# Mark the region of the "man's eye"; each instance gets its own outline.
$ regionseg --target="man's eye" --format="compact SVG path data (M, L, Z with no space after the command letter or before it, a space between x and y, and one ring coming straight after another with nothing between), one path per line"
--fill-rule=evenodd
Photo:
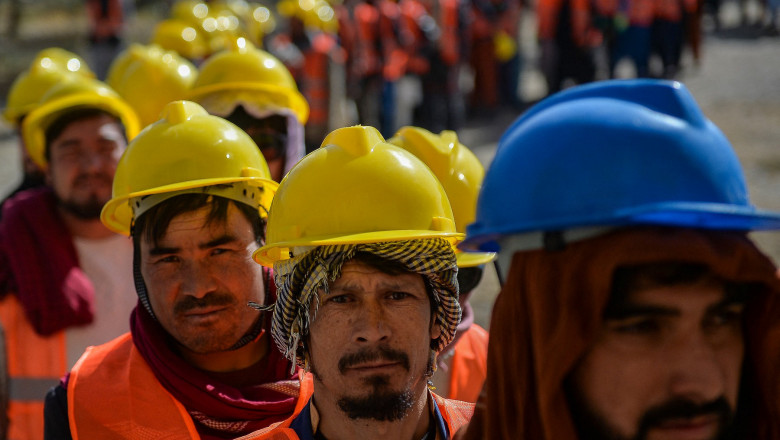
M158 263L171 263L178 262L179 260L178 256L172 255L167 255L169 256L164 256L159 258L154 262Z
M390 299L396 300L400 300L408 298L410 294L406 292L397 291L399 292L392 292L388 295Z
M348 295L331 295L333 296L329 296L326 300L327 303L342 304L346 303L350 301L350 299Z
M708 318L706 325L712 327L719 327L735 325L740 325L743 317L744 307L742 306L734 306L725 308L714 313Z
M226 253L230 251L228 249L220 248L216 248L211 251L212 256L213 255L221 255Z
M655 320L651 319L638 319L634 320L630 320L614 323L612 327L614 332L625 334L648 334L656 332L661 328L660 324Z

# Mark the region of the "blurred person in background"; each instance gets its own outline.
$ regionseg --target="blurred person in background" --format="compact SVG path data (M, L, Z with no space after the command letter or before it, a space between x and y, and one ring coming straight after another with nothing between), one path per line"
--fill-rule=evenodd
M287 0L277 3L278 14L283 20L280 24L281 30L274 35L269 44L269 51L283 61L295 80L299 90L309 104L309 116L305 126L305 140L307 152L313 151L330 131L340 126L351 125L344 115L346 107L346 74L345 70L346 54L338 42L337 33L339 27L334 9L324 0L302 3L296 0Z
M747 235L752 230L780 230L780 213L761 211L750 204L746 182L736 154L722 132L703 115L693 97L681 83L655 80L618 80L577 87L547 98L525 113L505 133L483 182L475 222L467 227L466 249L499 251L498 262L508 275L492 312L487 381L465 438L560 440L593 439L743 439L768 440L780 438L780 379L776 373L780 358L780 283L776 266Z
M593 24L591 13L592 6L588 0L539 0L536 6L538 40L540 47L540 69L546 80L548 95L561 90L569 80L578 85L595 80L596 67L592 49L602 43L601 36Z
M437 394L446 398L475 403L480 393L487 373L487 360L488 332L474 321L474 314L469 298L482 278L485 264L490 263L495 257L495 253L457 252L459 299L462 315L454 340L441 350L437 358L438 367L432 379ZM464 145L460 143L454 131L444 131L437 135L421 128L408 126L401 129L387 142L403 148L413 154L427 165L438 179L446 193L451 205L457 231L465 233L466 225L474 220L477 199L485 171L475 155Z
M299 90L291 74L280 60L267 52L256 48L244 38L238 38L232 47L212 56L200 66L200 72L188 95L188 99L199 103L211 114L225 118L246 132L258 146L270 168L272 178L278 182L305 154L304 126L309 116L309 105Z
M50 88L74 74L83 76L87 78L95 78L94 74L84 60L76 54L58 47L51 47L38 52L28 68L17 76L9 90L5 109L3 115L6 120L14 129L19 139L19 144L22 162L22 181L11 193L8 197L12 196L19 191L43 185L45 181L44 173L36 163L31 159L27 150L24 145L24 139L21 133L21 126L27 114L39 104L41 98Z
M96 80L71 74L46 92L38 105L25 116L22 128L25 146L31 158L45 174L46 186L21 191L5 202L0 224L0 319L5 333L9 394L8 416L10 420L9 439L40 439L43 435L43 398L47 389L54 385L73 365L86 347L104 342L126 331L128 314L133 307L132 276L129 266L132 260L132 247L125 238L115 234L100 223L99 215L102 205L111 198L111 182L128 140L139 131L139 122L131 107L106 85Z
M197 77L197 68L189 61L174 51L165 50L155 44L145 45L134 43L118 55L112 63L109 69L106 81L121 97L133 107L140 120L142 128L158 120L160 113L167 103L184 98Z
M113 60L122 49L124 20L125 21L122 0L86 0L86 8L89 26L89 40L91 64L100 80L105 80L110 65Z

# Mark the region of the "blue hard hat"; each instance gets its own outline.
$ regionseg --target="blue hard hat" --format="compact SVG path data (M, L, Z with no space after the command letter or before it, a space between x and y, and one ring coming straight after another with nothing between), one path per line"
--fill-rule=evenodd
M738 160L729 142L720 130L704 116L689 91L679 82L655 80L612 80L573 88L551 96L530 109L513 123L501 138L495 157L485 176L479 198L475 222L467 226L467 238L460 247L472 250L497 251L502 238L512 235L593 227L611 227L629 225L659 225L745 231L780 228L780 214L758 210L750 204L746 183Z

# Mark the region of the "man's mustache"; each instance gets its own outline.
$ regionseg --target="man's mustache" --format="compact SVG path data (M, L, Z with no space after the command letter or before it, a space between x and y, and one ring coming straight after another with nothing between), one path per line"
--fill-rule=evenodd
M88 183L89 180L98 180L104 182L110 186L113 181L113 177L105 173L83 173L76 176L74 180L74 185L80 185Z
M231 295L224 293L211 293L201 298L198 298L190 296L185 296L174 305L174 314L185 314L190 311L200 309L216 306L232 305L235 301Z
M718 416L721 424L721 428L727 425L733 417L733 410L723 396L712 401L701 404L685 399L675 399L654 407L647 411L642 418L640 422L640 432L646 432L654 427L658 427L669 421L678 420L692 419L699 416L712 415Z
M369 348L363 349L357 352L348 354L344 356L339 360L338 365L339 370L342 374L348 368L365 363L377 361L384 361L401 363L399 364L408 371L410 370L410 362L407 354L399 350L396 350L386 347L381 346L376 348Z

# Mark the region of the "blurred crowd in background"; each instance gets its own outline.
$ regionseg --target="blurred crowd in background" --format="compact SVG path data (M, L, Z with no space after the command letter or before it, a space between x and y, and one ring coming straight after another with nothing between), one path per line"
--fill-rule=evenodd
M88 21L88 62L99 78L105 80L112 62L130 43L154 44L176 53L197 67L214 53L234 46L239 38L276 56L286 65L312 109L305 129L307 150L315 149L325 134L337 127L358 123L378 127L385 136L391 136L401 126L414 125L438 132L444 129L458 130L469 117L490 117L506 107L518 112L527 105L519 89L524 63L534 62L543 76L548 94L571 85L617 76L618 63L629 64L628 76L675 78L680 74L683 50L689 50L694 67L702 57L702 22L717 31L721 26L718 12L721 0L537 0L533 3L520 0L309 0L249 2L243 0L152 2L112 0L91 0L84 2ZM777 35L777 0L762 0L759 13L750 14L741 2L742 26L753 27L768 35ZM129 37L126 28L134 15L150 7L156 16L146 35ZM8 13L6 32L12 39L28 5L20 0L12 0L3 5ZM534 24L538 50L535 59L524 55L520 37L528 23Z

